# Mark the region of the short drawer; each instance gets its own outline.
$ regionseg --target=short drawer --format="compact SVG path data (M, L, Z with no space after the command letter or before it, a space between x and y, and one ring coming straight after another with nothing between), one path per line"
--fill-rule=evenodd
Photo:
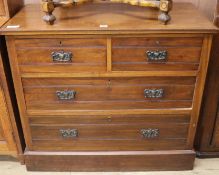
M186 149L186 145L189 123L189 117L183 116L174 116L170 121L170 116L149 116L143 115L141 116L132 116L133 118L137 118L137 121L127 122L127 118L131 118L131 116L123 116L124 121L114 122L118 116L111 116L113 121L107 121L108 123L103 122L93 123L75 123L71 120L71 116L60 119L61 123L58 123L56 119L52 118L45 118L41 122L37 116L38 120L31 120L30 126L33 146L34 150L51 150L56 151L60 150L69 151L93 151L97 150L101 151L120 150L155 150ZM139 118L143 119L142 123L137 122ZM166 121L162 120L158 120L165 117ZM93 118L98 118L98 116L93 116Z
M158 70L169 71L198 70L200 59L201 52L202 48L202 38L113 38L112 43L112 69L115 71L149 71Z
M92 78L94 79L80 78L81 79L73 78L42 78L32 79L27 78L23 79L24 92L27 108L29 110L101 110L124 109L128 109L167 108L178 108L191 107L192 103L195 84L195 77L171 77L153 78L147 77L149 78L116 78L106 79L104 78L100 79Z
M18 62L20 69L21 73L54 72L100 72L106 70L106 40L102 39L32 39L34 40L28 39L21 40L16 40L16 50Z

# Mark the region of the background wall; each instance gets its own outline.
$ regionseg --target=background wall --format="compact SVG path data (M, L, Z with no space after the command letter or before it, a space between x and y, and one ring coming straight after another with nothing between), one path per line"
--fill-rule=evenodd
M214 10L215 12L216 2L218 0L173 0L173 2L190 2L192 3L198 8L202 11L212 20L213 18ZM26 4L35 3L39 3L42 1L40 0L24 0Z

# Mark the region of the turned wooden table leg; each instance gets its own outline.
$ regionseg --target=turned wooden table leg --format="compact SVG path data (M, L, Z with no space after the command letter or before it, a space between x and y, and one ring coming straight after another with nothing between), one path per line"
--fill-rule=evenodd
M158 16L159 22L160 20L163 24L167 24L168 22L169 20L170 22L171 16L170 18L169 12L171 11L172 7L172 0L160 0L160 15Z
M55 23L53 22L57 19L56 18L52 13L54 11L55 7L53 0L42 0L42 6L43 10L46 14L43 18L44 21L51 25Z

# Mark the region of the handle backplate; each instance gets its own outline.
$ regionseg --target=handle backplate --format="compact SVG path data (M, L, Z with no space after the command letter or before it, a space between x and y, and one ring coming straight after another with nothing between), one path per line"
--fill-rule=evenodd
M60 129L60 132L63 138L74 138L78 137L78 130L76 129Z
M146 54L149 62L150 60L151 62L154 61L167 61L168 53L167 51L147 51Z
M69 90L65 91L56 91L56 96L57 96L59 100L71 100L75 98L76 92L77 91L72 90Z
M148 128L146 129L141 129L141 131L140 131L143 137L146 138L150 139L151 138L155 138L159 137L159 129L155 128L156 129Z
M53 62L62 62L60 63L72 62L73 54L70 52L58 51L56 52L52 52L51 54Z
M162 98L164 95L164 90L162 89L145 89L144 92L145 98Z

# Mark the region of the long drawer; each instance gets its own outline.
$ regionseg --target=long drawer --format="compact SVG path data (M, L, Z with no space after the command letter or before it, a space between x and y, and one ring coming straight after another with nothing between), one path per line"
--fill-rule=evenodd
M112 69L115 71L146 71L159 70L168 71L173 70L171 71L188 70L198 70L200 58L202 47L202 38L163 38L112 38Z
M97 72L101 72L106 70L106 39L67 39L63 38L61 39L18 39L15 43L18 62L21 72L23 73L32 72L30 73L41 72Z
M127 116L123 115L121 116L111 116L111 120L109 120L109 116L85 116L85 118L90 119L90 123L84 122L83 116L75 116L45 117L37 116L30 118L29 117L31 130L32 142L34 150L48 150L79 151L93 151L97 150L101 151L120 150L157 150L182 149L186 149L186 145L189 123L189 116L176 115L172 116L168 115L155 116L139 115L131 115ZM97 123L93 123L92 117ZM103 118L107 119L104 122Z
M178 108L191 107L192 103L196 77L168 77L156 78L149 77L147 78L112 78L108 79L104 78L64 78L38 78L34 79L28 78L24 78L23 81L24 92L26 104L28 110L95 110L129 109L166 108Z

